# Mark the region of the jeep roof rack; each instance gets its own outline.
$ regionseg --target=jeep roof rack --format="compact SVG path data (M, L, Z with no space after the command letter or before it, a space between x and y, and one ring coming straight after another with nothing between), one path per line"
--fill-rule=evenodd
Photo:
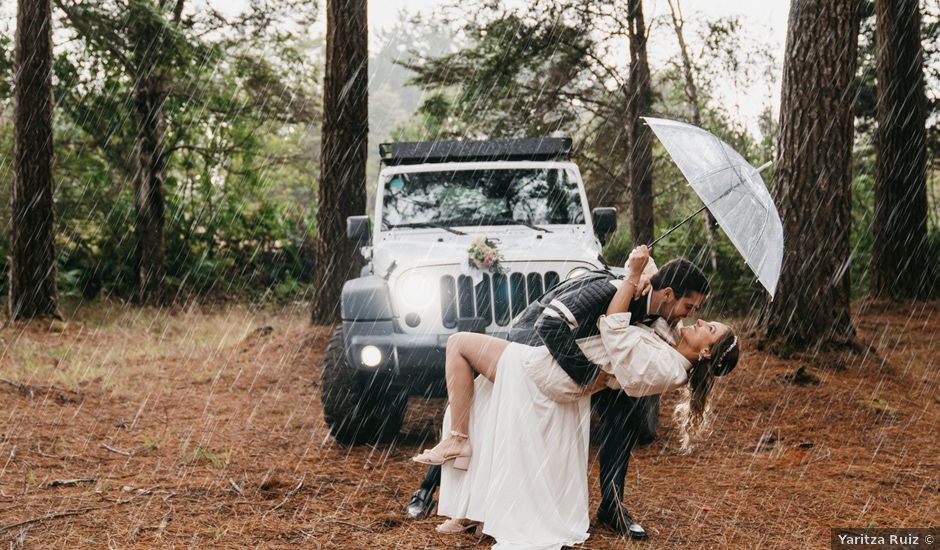
M571 138L541 137L543 138L529 138L473 141L467 140L450 140L419 142L381 143L379 149L382 164L391 165L480 161L525 161L566 160L570 157L572 142Z

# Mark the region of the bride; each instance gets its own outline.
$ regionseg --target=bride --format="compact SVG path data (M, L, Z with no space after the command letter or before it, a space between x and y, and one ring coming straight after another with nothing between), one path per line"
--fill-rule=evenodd
M627 264L628 274L598 322L600 335L577 341L587 357L601 368L588 386L578 386L553 359L546 348L526 346L475 333L453 334L447 345L446 374L450 404L443 430L451 435L413 460L427 464L443 464L439 514L451 517L437 529L443 532L460 532L483 523L482 531L498 540L495 548L557 548L586 541L589 523L587 482L590 409L590 395L607 387L618 388L635 397L658 394L681 387L686 388L687 399L679 407L685 441L702 427L714 374L730 371L738 361L737 339L730 327L721 323L701 321L681 329L677 344L669 345L649 328L631 325L628 309L650 255L643 245L632 252ZM474 370L482 375L473 381Z

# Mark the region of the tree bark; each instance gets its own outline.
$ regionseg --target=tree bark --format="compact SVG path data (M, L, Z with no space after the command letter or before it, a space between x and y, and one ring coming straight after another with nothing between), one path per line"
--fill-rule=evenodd
M774 193L783 224L785 251L781 276L776 295L762 316L762 344L778 352L842 348L854 343L854 329L850 315L850 259L851 155L854 128L851 108L855 92L854 80L859 26L859 0L793 0L790 11L783 76L778 154Z
M137 242L138 286L136 298L139 303L157 305L164 303L163 281L165 276L164 257L165 244L164 239L165 198L164 193L165 169L164 145L165 121L163 107L166 97L160 76L153 70L136 78L134 88L134 101L138 130L136 150L138 169L134 182L136 217L135 222Z
M346 218L351 215L361 215L365 210L365 182L368 128L368 69L366 0L327 0L326 66L324 80L323 115L321 137L321 166L317 218L316 259L311 317L313 323L332 323L338 320L342 286L347 279L358 274L362 261L357 247L346 239Z
M920 39L920 14L917 0L876 0L877 104L875 203L873 226L873 290L875 294L894 298L926 296L931 290L934 273L927 251L926 134L927 114L923 67L923 51Z
M653 239L654 226L653 207L651 138L649 129L639 117L649 114L652 98L646 48L647 38L642 8L642 0L628 0L628 30L630 46L630 66L627 87L628 98L627 109L627 144L630 153L628 174L631 205L630 228L634 244L649 244Z
M57 271L54 246L55 230L53 168L54 163L52 71L53 62L52 39L52 6L50 0L18 0L14 63L15 67L13 179L12 188L10 279L8 308L12 319L25 319L49 316L58 318L56 278Z
M690 105L691 123L696 126L701 127L701 113L698 89L693 68L684 36L684 19L682 14L680 0L675 0L675 6L672 0L668 0L674 29L680 49L680 54L683 70L685 92ZM716 221L708 209L702 214L702 221L704 226L711 270L713 273L717 273L718 266L715 245L715 232L714 228Z

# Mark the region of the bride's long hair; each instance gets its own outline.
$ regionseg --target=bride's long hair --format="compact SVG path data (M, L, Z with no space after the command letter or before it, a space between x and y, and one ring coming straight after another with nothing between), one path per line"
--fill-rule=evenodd
M704 358L693 363L689 376L689 384L682 389L682 397L674 410L673 417L680 429L680 449L685 452L690 452L697 440L707 433L710 422L710 408L708 398L713 385L716 372L728 372L736 365L739 355L739 345L732 329L727 334L710 347L710 358Z

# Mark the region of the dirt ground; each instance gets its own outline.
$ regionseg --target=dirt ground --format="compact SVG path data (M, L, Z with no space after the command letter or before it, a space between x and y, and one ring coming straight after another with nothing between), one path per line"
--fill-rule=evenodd
M302 306L272 312L237 306L210 309L150 310L95 303L67 313L68 323L7 324L0 332L0 545L11 548L141 548L164 547L237 548L419 548L488 547L492 541L468 535L444 536L433 531L439 519L405 520L402 508L423 472L408 460L433 434L443 401L412 401L402 440L394 446L341 448L328 435L319 404L319 365L330 328L308 326ZM631 543L596 525L584 548L805 548L829 548L829 527L923 527L940 525L940 364L940 302L899 305L857 304L855 321L865 353L775 360L747 344L738 370L716 387L714 433L691 456L676 453L675 431L668 416L676 398L665 399L659 440L635 453L629 473L627 504L651 535L649 543ZM813 378L798 385L785 379L802 365ZM597 464L591 463L592 509L597 501Z

